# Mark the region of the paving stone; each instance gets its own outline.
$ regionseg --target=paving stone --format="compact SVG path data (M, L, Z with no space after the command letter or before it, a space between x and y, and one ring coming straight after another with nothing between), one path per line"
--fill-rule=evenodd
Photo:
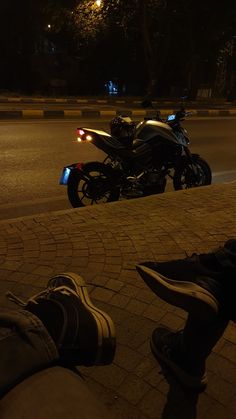
M125 370L114 364L113 365L109 365L105 367L102 367L98 368L92 372L91 377L95 380L102 384L105 383L107 387L113 389L117 389L126 379L128 375L128 374Z
M163 374L161 367L151 353L149 357L151 359L155 366L148 372L147 372L143 378L152 387L156 389L157 389L164 394L166 394L168 390L169 387L167 382Z
M53 271L53 268L49 266L45 266L47 265L43 266L39 266L32 271L33 274L38 275L45 276L49 278Z
M182 391L180 385L159 364L152 355L150 348L150 337L154 328L161 323L175 330L183 327L187 317L185 312L164 302L152 293L138 274L135 267L141 260L166 260L182 258L194 252L208 252L223 244L227 239L236 237L236 183L232 183L157 195L139 199L123 201L100 206L66 210L59 213L50 213L0 223L0 303L2 307L12 307L11 303L5 299L5 292L10 289L24 299L43 289L51 275L65 271L73 271L83 276L86 281L105 287L90 286L88 290L95 304L103 310L108 312L114 320L117 332L117 352L113 365L103 367L85 368L90 387L97 392L106 405L122 419L157 419L162 417L174 419L232 419L236 417L235 389L236 383L236 325L230 322L224 334L215 347L207 362L209 381L208 390L194 399Z
M92 291L91 296L91 297L100 301L102 301L106 302L110 301L113 296L114 296L114 292L110 290L103 289L97 288L96 288Z
M131 299L126 307L126 310L131 313L135 314L140 315L147 309L148 305L149 304L133 299Z
M225 339L229 340L232 343L236 344L236 324L232 322L230 322L224 334Z
M182 329L184 325L185 321L180 317L177 314L168 312L161 318L161 324L168 327L174 331ZM162 309L163 311L163 308Z
M130 299L129 297L124 295L118 294L114 294L111 299L109 303L118 307L122 308L126 307Z
M1 269L6 270L12 271L15 270L15 271L19 270L22 263L23 262L13 261L6 261L8 260L4 261L1 265Z
M53 261L56 257L56 252L51 251L49 252L45 252L41 251L40 254L40 259L46 262L49 261Z
M224 379L235 386L236 384L236 364L217 354L213 353L212 353L208 359L207 362L207 366L209 370L210 371L217 375L220 379Z
M136 296L136 299L149 304L155 299L155 297L154 293L145 287L145 289L140 289Z
M233 343L226 341L225 341L223 346L222 346L220 351L218 353L229 360L234 363L236 360L236 345Z
M118 345L116 353L115 361L115 365L116 364L122 368L123 368L128 372L130 372L134 370L141 361L142 360L142 356L132 349L126 346L122 345Z
M27 259L27 258L29 259L33 258L31 259L38 259L40 254L39 250L27 250L29 251L24 251L24 258Z
M122 268L118 265L116 264L112 265L114 264L109 264L105 263L104 266L104 272L120 273L121 269Z
M222 378L221 378L215 374L210 373L209 375L208 373L208 379L209 381L206 392L211 398L216 400L223 405L228 406L231 401L235 396L236 395L236 391L235 387L231 385L232 384L228 382Z
M167 416L162 416L162 413L165 407L166 403L166 399L161 393L154 389L150 389L144 396L139 404L139 408L150 418L160 418L169 417ZM175 418L179 417L174 415L172 416L168 416L171 417Z
M124 285L124 282L114 279L110 279L106 284L107 287L112 290L117 292L121 290L121 289Z
M156 322L159 322L165 315L165 311L158 307L151 305L150 304L144 312L143 311L143 316Z
M122 383L117 390L117 391L120 395L131 403L135 405L139 403L139 402L150 389L150 386L136 376L131 374L129 374Z
M224 406L219 403L215 401L207 411L204 416L204 419L233 419L235 418L229 410L230 409L226 406Z
M123 287L120 291L121 294L126 295L130 297L136 297L136 296L139 292L139 288L137 288L137 287L130 284L126 284L128 285L124 285Z

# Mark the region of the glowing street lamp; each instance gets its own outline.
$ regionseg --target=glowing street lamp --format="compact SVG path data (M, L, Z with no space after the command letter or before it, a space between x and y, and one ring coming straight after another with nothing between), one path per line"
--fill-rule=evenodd
M98 7L102 6L101 5L101 0L96 0L95 2Z

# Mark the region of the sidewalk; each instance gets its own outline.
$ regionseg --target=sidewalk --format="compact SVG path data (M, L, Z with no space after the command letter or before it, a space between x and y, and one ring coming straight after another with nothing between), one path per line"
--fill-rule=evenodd
M8 289L24 298L38 291L44 286L51 275L65 271L73 271L84 276L86 281L101 285L106 288L91 287L91 296L99 306L109 312L116 324L118 345L115 360L111 366L80 369L92 389L120 419L234 419L236 415L236 325L231 323L209 359L207 367L209 379L208 389L197 400L184 392L180 386L170 375L169 384L162 374L160 367L150 352L149 338L154 327L161 323L175 329L182 328L186 316L184 312L161 301L150 291L136 272L135 266L138 262L146 260L164 260L183 257L194 252L206 252L222 244L229 238L236 237L236 182L222 185L215 185L196 189L162 194L149 197L97 206L49 213L0 222L0 302L3 307L13 307L12 303L7 301L4 295Z

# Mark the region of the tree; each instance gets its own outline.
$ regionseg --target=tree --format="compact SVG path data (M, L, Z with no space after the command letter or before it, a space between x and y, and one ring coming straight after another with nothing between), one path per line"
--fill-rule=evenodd
M226 0L223 9L221 4L211 0L200 2L196 0L128 0L102 0L100 7L96 7L95 2L83 0L79 2L75 12L76 31L80 38L88 42L92 39L99 42L101 31L109 36L109 32L112 27L116 26L123 32L123 36L129 41L135 55L140 56L139 44L143 49L143 57L138 61L146 64L142 66L143 76L146 80L146 92L151 95L160 92L162 84L174 83L183 88L186 87L194 97L200 83L214 84L214 79L221 66L215 64L221 60L221 55L228 63L230 56L222 52L228 50L226 46L231 42L236 22L236 4L234 0Z
M72 33L68 34L68 26L70 11L75 6L75 2L71 0L20 0L9 0L0 2L0 52L1 56L0 79L0 87L3 89L21 89L31 91L37 83L37 76L35 70L32 66L32 58L37 53L44 52L47 42L55 39L61 43L65 42L66 37L72 39Z
M141 54L140 67L146 72L145 77L147 80L147 88L149 95L155 90L157 78L156 74L157 52L158 33L157 18L159 12L165 8L166 2L163 0L131 0L128 2L124 0L103 0L100 6L97 6L96 2L92 0L83 0L78 3L74 13L76 35L80 43L85 42L89 43L104 40L104 35L109 36L109 33L114 33L114 28L120 32L120 39L132 46L133 55L140 56ZM140 43L142 46L142 53L140 54Z

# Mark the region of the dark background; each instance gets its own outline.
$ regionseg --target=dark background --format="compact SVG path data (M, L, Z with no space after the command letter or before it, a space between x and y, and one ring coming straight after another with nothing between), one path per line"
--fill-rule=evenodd
M198 95L234 100L236 91L235 65L236 61L236 32L234 32L236 17L236 1L219 2L208 0L203 2L188 0L132 0L126 1L102 0L100 7L93 1L57 0L1 0L0 5L0 92L14 92L30 94L63 95L101 95L108 94L106 84L110 79L115 87L115 93L121 96L128 95L175 97L185 93L193 99Z

